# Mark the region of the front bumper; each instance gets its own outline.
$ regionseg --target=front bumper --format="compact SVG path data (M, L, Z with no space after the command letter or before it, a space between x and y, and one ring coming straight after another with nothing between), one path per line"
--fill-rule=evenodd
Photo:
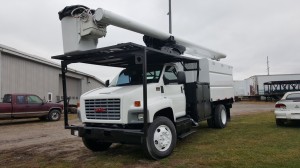
M66 128L71 130L71 134L75 136L84 137L94 139L98 139L102 141L103 142L120 143L133 144L141 144L144 133L141 129L123 129L98 127L80 126L70 126Z

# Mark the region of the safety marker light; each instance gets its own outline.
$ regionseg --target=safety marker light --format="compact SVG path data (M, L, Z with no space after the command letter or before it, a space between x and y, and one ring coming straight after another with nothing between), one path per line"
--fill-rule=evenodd
M141 102L139 101L134 101L134 106L136 107L140 107L141 106Z

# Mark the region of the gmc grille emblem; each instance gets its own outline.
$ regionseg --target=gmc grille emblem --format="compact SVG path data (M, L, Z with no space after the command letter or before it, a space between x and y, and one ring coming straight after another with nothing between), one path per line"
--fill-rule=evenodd
M106 109L104 108L96 108L95 111L97 113L102 113L106 112Z

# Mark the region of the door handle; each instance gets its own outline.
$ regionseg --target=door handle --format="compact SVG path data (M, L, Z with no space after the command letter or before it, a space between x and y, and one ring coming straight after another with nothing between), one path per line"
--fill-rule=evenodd
M161 93L164 93L164 87L162 85L160 91L161 89Z

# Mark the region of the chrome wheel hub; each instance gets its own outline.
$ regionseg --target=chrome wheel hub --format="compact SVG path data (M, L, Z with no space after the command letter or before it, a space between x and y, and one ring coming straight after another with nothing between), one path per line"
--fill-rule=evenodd
M171 131L169 127L165 125L159 125L161 126L157 127L154 133L154 140L153 138L154 144L157 150L162 151L166 151L170 146L172 142L172 135Z
M223 124L225 125L227 121L226 111L224 110L222 110L221 113L221 119Z
M55 112L51 114L52 119L54 120L58 119L59 116L57 112Z

